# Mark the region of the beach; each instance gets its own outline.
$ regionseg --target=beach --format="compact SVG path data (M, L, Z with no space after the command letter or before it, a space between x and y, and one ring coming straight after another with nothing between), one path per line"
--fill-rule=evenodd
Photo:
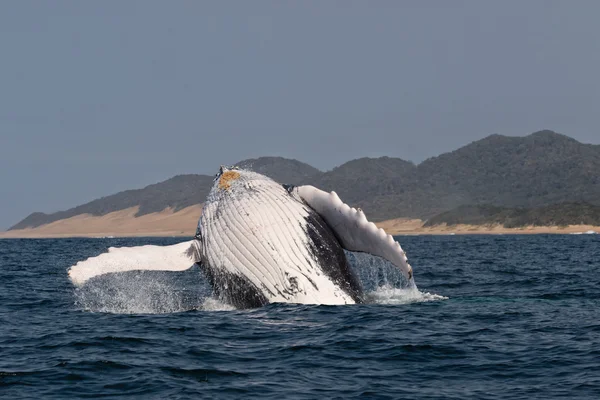
M74 237L145 237L150 236L161 237L175 236L188 237L194 235L198 219L202 210L202 205L198 204L176 211L168 208L160 212L148 214L137 217L138 207L134 207L110 213L103 216L95 216L88 214L83 214L57 221L38 227L0 232L0 238L51 238ZM600 226L584 225L554 226L528 226L516 228L506 228L501 225L439 225L431 227L423 227L424 221L420 219L398 218L375 223L391 235L428 235L493 234L567 234L600 232Z
M83 214L57 221L38 227L0 232L0 238L50 238L73 237L119 237L172 236L193 236L203 207L199 204L174 212L170 207L160 212L148 214L136 217L139 207L134 207L110 213L103 216L95 216L88 214Z

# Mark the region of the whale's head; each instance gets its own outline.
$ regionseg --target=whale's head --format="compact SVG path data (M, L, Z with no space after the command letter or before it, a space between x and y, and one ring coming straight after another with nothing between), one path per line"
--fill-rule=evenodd
M212 187L202 208L202 212L199 219L195 236L198 240L202 240L202 229L203 221L220 219L224 215L228 214L229 210L244 211L243 214L248 217L255 212L255 206L269 204L276 199L276 204L283 200L300 203L304 209L304 202L293 191L293 186L281 184L266 176L259 173L234 166L221 166L214 178Z
M233 166L221 166L218 172L215 176L213 186L209 195L208 201L215 201L223 200L228 198L244 196L251 192L255 192L259 187L272 186L281 186L268 177L255 172L243 169Z

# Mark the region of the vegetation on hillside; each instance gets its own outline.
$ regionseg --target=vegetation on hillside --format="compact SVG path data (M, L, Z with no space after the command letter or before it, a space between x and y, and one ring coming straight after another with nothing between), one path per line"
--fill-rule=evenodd
M350 161L325 173L304 163L279 157L265 157L242 161L236 165L268 175L280 183L313 185L327 191L335 190L343 200L353 206L362 208L370 219L376 221L399 217L420 218L426 219L464 205L483 205L480 212L487 212L484 207L519 208L536 209L543 206L565 203L587 203L600 206L600 145L582 144L571 138L549 131L540 131L525 137L512 137L493 135L465 146L455 151L431 158L418 165L396 158L363 158ZM126 191L102 198L66 211L52 214L34 213L10 229L16 229L36 226L84 213L99 215L139 205L139 216L169 207L176 210L203 202L212 185L212 175L182 175L142 189Z
M584 203L563 203L533 208L509 208L486 205L462 206L435 216L428 220L424 225L429 227L443 224L450 225L466 224L471 225L502 225L506 228L513 228L527 226L556 226L579 225L589 225L600 226L600 206Z

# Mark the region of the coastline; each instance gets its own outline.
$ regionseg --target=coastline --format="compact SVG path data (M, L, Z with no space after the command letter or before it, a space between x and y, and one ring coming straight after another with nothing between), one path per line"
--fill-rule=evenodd
M384 229L390 234L395 235L467 235L471 234L482 235L524 234L573 234L600 233L600 226L584 225L552 226L526 226L515 228L506 228L500 224L492 225L468 225L464 224L454 225L439 225L431 227L425 227L421 226L415 229L407 229L402 225L398 223L394 224L394 220L389 220L376 224Z
M160 212L148 214L136 217L139 207L134 207L110 213L103 216L95 216L88 214L83 214L50 223L38 227L0 232L0 239L5 238L56 238L79 237L97 238L102 237L134 237L157 236L193 236L202 209L202 205L194 205L175 212L168 208Z
M111 213L101 217L84 214L51 223L40 227L0 232L0 239L6 239L33 238L31 239L80 237L89 238L135 237L192 237L195 233L196 225L202 209L202 205L196 205L175 212L169 208L159 212L136 217L138 206ZM430 227L423 227L424 220L416 219L398 218L375 223L378 227L383 228L387 233L395 236L410 235L465 235L540 234L572 234L600 232L600 226L583 225L555 226L527 226L516 228L506 228L501 225L441 225Z

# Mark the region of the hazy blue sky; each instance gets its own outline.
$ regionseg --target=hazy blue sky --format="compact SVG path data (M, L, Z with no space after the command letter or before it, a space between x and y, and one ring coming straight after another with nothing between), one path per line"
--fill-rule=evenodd
M356 157L389 155L418 162L494 133L524 135L548 127L584 142L600 144L600 1L304 1L300 2L216 1L0 1L0 228L6 228L34 211L57 211L126 189L140 187L183 173L215 173L219 165L263 155L279 155L304 161L326 170Z

